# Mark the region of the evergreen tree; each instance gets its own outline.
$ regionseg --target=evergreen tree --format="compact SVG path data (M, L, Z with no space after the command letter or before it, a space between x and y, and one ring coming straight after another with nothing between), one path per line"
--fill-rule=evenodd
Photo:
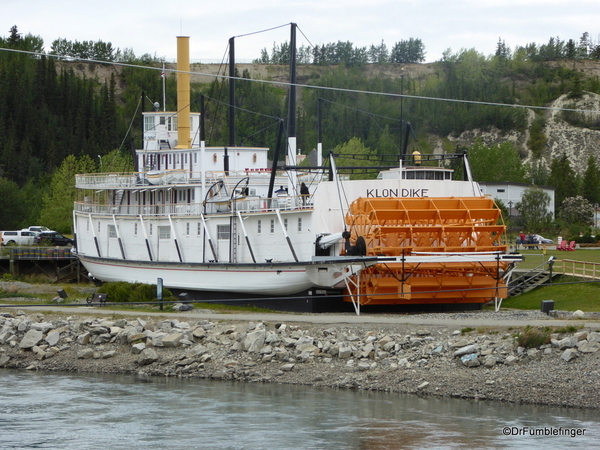
M590 155L588 159L587 165L582 182L582 196L592 204L596 205L600 204L600 171L594 156Z
M575 173L571 166L567 156L564 152L563 154L553 159L551 163L550 174L548 181L549 185L556 188L555 195L555 205L562 205L565 198L571 197L575 197L579 191L578 187L577 178Z
M25 198L22 191L21 191L16 183L5 178L0 178L0 196L2 199L2 207L0 207L0 230L6 230L19 229L25 226L24 222L27 217Z

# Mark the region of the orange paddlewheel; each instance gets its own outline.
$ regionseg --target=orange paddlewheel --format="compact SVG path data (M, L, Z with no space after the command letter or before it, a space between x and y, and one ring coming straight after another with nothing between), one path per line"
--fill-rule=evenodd
M360 198L353 202L346 216L346 224L351 234L350 241L353 245L361 236L365 243L367 256L386 256L395 257L393 261L378 264L362 271L353 279L347 292L346 301L357 301L362 305L397 304L458 303L485 303L495 298L507 298L507 288L502 275L511 263L502 259L499 255L507 251L507 246L500 243L506 227L501 223L501 213L492 199L481 197L453 198Z

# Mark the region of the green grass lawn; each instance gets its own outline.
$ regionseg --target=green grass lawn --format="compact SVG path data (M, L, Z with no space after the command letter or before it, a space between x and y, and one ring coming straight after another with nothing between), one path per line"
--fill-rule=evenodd
M600 248L596 249L581 249L573 251L559 251L555 249L555 245L551 246L547 246L546 251L540 250L522 250L518 252L524 256L524 261L518 265L519 269L529 269L534 268L546 261L553 255L558 260L571 260L591 262L600 263Z
M554 280L552 284L537 288L527 293L506 299L502 302L502 307L520 309L540 309L542 300L553 300L555 309L560 310L573 311L580 310L587 312L600 311L600 281L586 280L579 278L564 276ZM518 269L532 269L547 261L551 256L555 256L559 265L558 260L570 260L600 263L600 249L584 249L567 252L555 250L555 246L548 246L545 253L541 250L525 250L520 252L526 259L518 265Z

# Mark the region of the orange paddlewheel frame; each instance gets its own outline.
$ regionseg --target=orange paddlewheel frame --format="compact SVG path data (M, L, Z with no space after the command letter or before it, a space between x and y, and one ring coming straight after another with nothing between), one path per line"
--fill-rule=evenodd
M506 228L502 223L501 213L492 199L483 197L450 198L359 198L351 204L346 217L346 224L351 234L350 242L354 245L360 236L365 240L367 256L386 256L395 257L394 261L375 265L362 271L352 279L347 290L346 301L358 301L361 305L451 303L485 303L495 298L507 298L507 286L501 276L510 264L499 257L481 261L472 257L476 254L491 253L498 255L507 251L507 246L502 244L501 240Z

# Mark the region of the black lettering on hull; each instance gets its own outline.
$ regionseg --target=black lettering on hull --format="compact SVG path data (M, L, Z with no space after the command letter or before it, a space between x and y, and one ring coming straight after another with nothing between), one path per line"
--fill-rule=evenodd
M367 189L366 194L366 198L392 198L396 197L409 198L428 198L428 189L408 189L404 188L402 189Z

